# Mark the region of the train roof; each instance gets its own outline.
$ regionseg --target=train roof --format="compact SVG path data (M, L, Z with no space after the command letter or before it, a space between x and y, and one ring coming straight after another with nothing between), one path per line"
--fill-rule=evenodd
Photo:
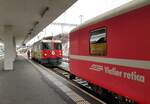
M76 31L85 27L96 23L102 21L106 20L111 18L122 14L133 10L139 8L150 4L150 0L134 0L130 2L119 7L107 12L97 16L92 19L89 20L78 26L71 31L72 32Z
M51 42L61 43L61 41L59 40L41 40L41 42L48 42L46 43Z

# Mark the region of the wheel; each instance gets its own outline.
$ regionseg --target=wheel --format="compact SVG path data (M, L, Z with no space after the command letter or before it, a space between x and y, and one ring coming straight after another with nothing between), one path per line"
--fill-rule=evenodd
M70 81L71 80L75 79L76 76L72 74L70 74L69 77Z
M91 83L89 83L89 85L93 91L101 96L106 96L108 91L105 89Z

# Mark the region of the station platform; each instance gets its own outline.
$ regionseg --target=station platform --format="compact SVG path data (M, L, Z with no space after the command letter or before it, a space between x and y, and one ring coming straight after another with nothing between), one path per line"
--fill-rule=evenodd
M72 103L67 99L62 98L55 90L57 89L54 89L47 84L43 79L41 75L35 68L32 64L27 61L24 57L20 56L18 56L14 64L14 70L12 71L3 71L2 63L4 63L1 60L0 65L0 69L1 67L0 74L0 104L68 104L69 102Z
M49 69L30 60L29 60L23 56L17 56L16 60L14 63L14 70L12 71L4 71L3 68L3 62L1 58L0 63L0 104L106 104L98 100L95 100L90 96L83 91L82 90L78 90L75 86L71 84L61 77L55 73L49 70Z

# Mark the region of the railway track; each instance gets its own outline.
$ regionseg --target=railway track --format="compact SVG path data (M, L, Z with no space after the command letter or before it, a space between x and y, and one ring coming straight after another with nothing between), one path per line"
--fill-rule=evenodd
M58 67L54 68L48 68L54 72L67 80L72 83L79 88L80 88L86 92L86 93L92 97L94 97L95 100L100 100L106 103L107 104L112 104L112 101L108 98L104 98L104 97L99 95L95 93L89 85L88 82L80 78L76 77L75 79L71 80L69 79L69 75L70 73L62 68L61 67ZM115 104L117 104L116 102Z
M76 103L76 101L79 102L75 104L108 104L106 103L102 100L94 96L94 92L92 95L91 93L93 92L89 92L91 91L87 88L87 84L85 84L86 82L81 80L82 79L76 78L75 80L71 80L69 79L69 75L68 71L66 71L62 69L57 67L58 68L50 68L47 66L40 65L38 62L35 61L31 62L33 61L28 61L30 62L36 67L37 67L38 70L40 70L42 71L38 71L43 75L47 77L43 77L47 79L48 76L47 76L49 73L51 76L51 72L54 72L58 76L60 77L57 77L60 82L61 83L65 84L63 85L65 88L65 89L63 89L65 92L66 90L66 87L67 87L70 89L72 89L72 91L77 93L80 96L73 96L75 95L77 94L69 95ZM56 81L56 79L55 78L49 78L53 81L53 79L55 79L54 81ZM43 72L45 70L47 73L47 74L46 76L45 72ZM57 82L53 82L55 83L60 84ZM84 99L86 100L81 100L81 98ZM62 84L60 87L62 89ZM71 93L73 92L69 92L69 94ZM85 83L83 84L83 81ZM43 69L43 71L42 70L40 69ZM86 86L82 86L84 85L85 85Z
M74 77L76 78L71 80L69 77L69 73L70 75L69 71L66 70L61 67L57 67L53 68L47 66L43 66L54 72L58 75L62 77L71 83L78 89L82 90L82 92L83 92L89 96L90 96L94 99L98 101L103 104L137 104L134 102L131 101L133 100L126 99L124 99L128 101L126 102L122 102L122 100L121 102L122 98L120 100L120 95L119 97L113 96L111 95L114 94L110 91L111 92L107 91L111 94L109 95L103 95L103 94L101 95L95 92L88 83L88 82L80 78L76 77ZM105 102L103 103L101 102Z
M91 86L89 86L88 82L80 78L76 77L75 78L75 79L70 80L69 77L69 73L70 75L69 71L66 70L61 67L58 67L54 68L48 68L57 74L64 78L75 85L83 90L93 97L102 101L106 103L107 104L137 104L137 103L127 98L126 100L125 98L126 102L122 102L122 97L121 99L119 95L118 98L116 95L115 97L111 91L107 93L110 93L110 96L109 94L107 95L101 95L95 92L94 89L91 88Z

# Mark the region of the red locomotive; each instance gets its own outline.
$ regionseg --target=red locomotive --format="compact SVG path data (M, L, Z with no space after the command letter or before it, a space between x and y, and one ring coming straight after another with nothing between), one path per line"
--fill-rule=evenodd
M102 89L106 89L117 94L122 97L128 98L138 103L145 104L150 104L150 6L148 1L140 4L132 5L128 4L128 9L124 6L99 16L87 22L73 30L70 34L70 66L71 78L76 76L88 81L92 88L96 90L97 92L101 93Z
M44 41L44 39L40 41L35 43L36 44L33 44L31 52L31 58L35 60L36 60L42 64L48 65L51 66L56 66L61 64L62 56L62 45L60 40L47 40L45 39Z

